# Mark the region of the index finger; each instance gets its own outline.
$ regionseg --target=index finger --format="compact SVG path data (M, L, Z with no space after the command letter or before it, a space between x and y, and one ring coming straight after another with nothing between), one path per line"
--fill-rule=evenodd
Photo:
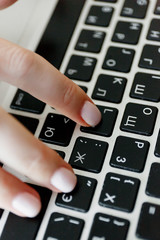
M5 81L22 89L28 92L37 98L43 101L56 108L60 112L80 124L86 126L94 126L98 124L101 118L101 113L91 100L85 93L82 89L61 73L59 71L43 58L36 54L28 50L22 48L5 40L0 39L0 69L1 75L0 80Z

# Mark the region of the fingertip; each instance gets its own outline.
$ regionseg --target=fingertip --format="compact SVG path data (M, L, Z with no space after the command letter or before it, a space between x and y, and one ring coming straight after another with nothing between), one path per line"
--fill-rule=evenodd
M12 206L15 211L19 211L17 212L21 214L20 215L31 218L35 217L40 211L41 207L41 203L40 199L39 199L33 195L27 192L22 192L24 193L19 193L18 195L13 198L12 202Z
M50 181L51 185L55 187L56 189L60 190L60 191L65 193L70 192L75 188L77 182L77 178L75 174L71 171L66 168L62 167L58 169L57 169L52 176Z
M89 126L94 127L100 122L102 117L101 118L101 113L97 107L97 106L93 104L93 103L89 101L85 101L85 102L81 110L81 116L82 118Z

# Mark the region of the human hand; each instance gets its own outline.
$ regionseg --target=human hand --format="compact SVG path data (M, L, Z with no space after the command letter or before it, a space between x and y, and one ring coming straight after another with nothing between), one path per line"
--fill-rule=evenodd
M101 120L101 114L97 108L86 94L75 84L57 70L43 58L32 52L22 48L5 40L0 39L0 80L5 81L22 89L28 92L39 99L47 103L55 108L60 112L83 126L95 126ZM0 158L2 162L12 168L36 182L40 185L44 186L56 192L70 192L76 185L76 178L70 165L65 162L57 153L38 140L10 115L0 108ZM20 216L35 217L40 210L41 206L40 198L37 192L32 188L0 167L0 207L8 210ZM4 8L16 2L15 0L0 0L0 9Z

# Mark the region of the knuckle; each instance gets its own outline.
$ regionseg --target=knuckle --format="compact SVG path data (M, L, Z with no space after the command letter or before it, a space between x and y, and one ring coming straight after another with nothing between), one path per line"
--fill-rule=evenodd
M75 84L71 83L67 85L66 84L65 89L63 95L63 103L66 107L66 105L70 105L70 104L73 100L74 97L76 93L76 88Z
M37 173L39 173L38 175L42 172L43 166L46 161L47 157L47 154L45 150L44 149L40 149L34 153L34 157L33 155L27 165L27 173L26 173L28 177L31 177L36 180L37 176ZM34 173L36 174L33 174Z
M16 48L12 48L9 55L9 67L10 71L14 73L14 75L17 79L24 78L30 70L33 64L33 59L34 61L33 55L27 50L20 48L14 47Z

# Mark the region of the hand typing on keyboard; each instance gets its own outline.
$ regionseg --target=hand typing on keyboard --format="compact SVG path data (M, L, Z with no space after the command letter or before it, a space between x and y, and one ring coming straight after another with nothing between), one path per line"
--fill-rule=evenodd
M22 89L28 92L39 99L53 107L76 122L84 126L93 126L97 125L101 118L101 113L84 92L84 91L63 75L44 59L31 51L21 48L1 38L0 43L0 80L5 81ZM65 162L57 153L38 140L19 123L2 109L0 109L0 156L1 162L30 178L37 183L57 192L70 192L76 185L76 178L70 165ZM8 210L20 216L33 217L37 215L41 207L40 198L37 192L14 176L7 172L2 168L0 168L0 207ZM4 8L16 2L16 0L0 0L0 9Z

